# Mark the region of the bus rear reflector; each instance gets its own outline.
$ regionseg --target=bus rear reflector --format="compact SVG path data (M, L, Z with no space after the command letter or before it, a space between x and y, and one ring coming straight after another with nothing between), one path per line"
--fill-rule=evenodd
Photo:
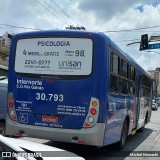
M90 125L89 123L85 122L84 126L87 127L91 126Z
M19 132L18 131L15 135L19 137L23 136L21 135L23 134Z
M84 141L82 140L78 140L78 144L84 144Z
M12 115L14 116L11 116L11 119L15 121L17 120L16 115Z
M94 115L97 113L96 109L92 108L90 111L91 114Z

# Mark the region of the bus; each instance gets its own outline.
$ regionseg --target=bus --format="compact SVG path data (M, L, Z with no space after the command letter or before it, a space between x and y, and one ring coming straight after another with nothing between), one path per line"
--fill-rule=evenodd
M86 31L53 30L51 31L41 31L20 33L13 36L10 50L8 86L8 113L6 119L6 134L16 136L27 136L58 141L72 143L95 146L99 147L115 143L118 148L123 148L125 144L127 136L133 134L137 131L143 131L145 124L150 121L151 113L151 105L153 86L152 88L153 80L149 73L144 70L138 65L134 59L120 49L108 36L103 33L99 33Z

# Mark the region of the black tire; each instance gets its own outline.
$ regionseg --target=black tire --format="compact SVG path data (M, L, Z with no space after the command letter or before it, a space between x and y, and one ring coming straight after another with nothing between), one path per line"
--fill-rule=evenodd
M6 136L5 132L6 126L5 128L5 123L1 122L0 123L0 135L5 136Z
M120 141L116 144L116 149L121 150L123 149L126 143L127 138L128 134L128 129L127 120L125 120L123 124L122 132L121 133L121 137Z

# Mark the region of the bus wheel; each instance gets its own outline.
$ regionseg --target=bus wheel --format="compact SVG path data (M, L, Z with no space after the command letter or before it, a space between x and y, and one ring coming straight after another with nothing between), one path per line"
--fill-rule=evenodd
M115 147L119 150L122 150L124 148L127 138L128 134L128 130L127 121L126 119L123 124L123 127L121 133L121 138L119 142L118 142L116 146L118 147Z
M5 136L5 123L1 122L0 123L0 135Z

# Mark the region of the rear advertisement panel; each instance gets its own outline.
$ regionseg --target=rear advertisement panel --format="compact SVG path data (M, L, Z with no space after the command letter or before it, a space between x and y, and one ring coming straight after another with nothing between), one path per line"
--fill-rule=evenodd
M33 38L31 39L22 39L18 40L17 45L16 51L15 66L15 71L18 73L41 74L54 75L87 75L91 74L92 66L92 64L93 44L91 39L77 38Z

